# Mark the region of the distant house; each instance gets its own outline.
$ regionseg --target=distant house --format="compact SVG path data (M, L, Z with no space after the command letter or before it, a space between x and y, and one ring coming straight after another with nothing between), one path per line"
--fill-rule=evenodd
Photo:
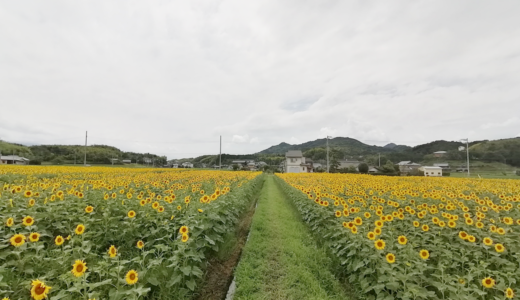
M184 168L193 168L193 164L189 162L185 162L180 165Z
M357 169L355 170L358 170L358 167L360 163L360 161L354 160L344 159L346 160L340 160L339 162L339 166L338 168L340 169L353 167Z
M170 167L175 168L179 168L179 164L175 163L174 163L170 165L172 166Z
M369 173L377 173L378 171L374 166L370 166L368 172Z
M313 169L312 162L306 162L306 158L305 158L300 150L289 150L285 156L286 158L284 164L284 171L287 173L312 173Z
M25 165L29 164L29 159L15 155L8 155L6 156L0 156L0 163L3 164L8 164Z
M411 172L417 171L421 166L420 164L415 163L411 161L402 161L396 164L399 168L399 170L401 173L402 174L407 174Z
M143 160L144 163L147 164L151 164L152 163L152 159L147 157L144 157Z
M313 163L313 169L323 169L323 167L321 163Z
M127 164L131 164L131 160L127 160L129 159L125 160L122 160L122 163Z
M442 169L441 167L431 166L423 166L419 168L420 171L424 171L424 175L427 177L442 177Z
M451 171L451 167L450 167L449 163L434 163L433 166L440 167L444 170L443 171L447 172Z
M438 152L434 152L433 155L435 157L444 157L447 153L447 151L436 151Z

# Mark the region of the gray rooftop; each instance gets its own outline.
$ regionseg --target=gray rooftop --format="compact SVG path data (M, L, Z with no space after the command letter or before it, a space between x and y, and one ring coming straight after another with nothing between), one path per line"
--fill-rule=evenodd
M289 150L290 151L286 152L286 155L284 156L289 157L303 157L302 152L301 150Z

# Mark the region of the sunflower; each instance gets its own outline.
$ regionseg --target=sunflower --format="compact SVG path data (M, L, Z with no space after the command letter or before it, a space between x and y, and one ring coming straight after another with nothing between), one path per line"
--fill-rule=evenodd
M189 238L188 234L182 234L182 240L181 238L182 242L187 242Z
M487 246L489 246L493 244L493 240L491 238L487 237L486 236L483 240L483 243Z
M50 286L45 285L43 281L37 280L33 280L31 284L32 286L31 290L30 290L32 298L36 300L41 300L46 298L51 288Z
M388 263L392 264L394 263L396 258L394 254L390 253L389 252L386 256L386 259Z
M404 236L399 236L398 239L398 243L402 245L408 244L407 243L407 238Z
M487 288L492 288L495 284L495 280L490 277L487 277L482 280L482 285Z
M178 209L180 211L182 208L179 204L177 207L177 211Z
M466 240L468 238L468 234L464 231L460 231L459 234L459 238L464 239L462 240Z
M111 245L108 251L109 256L112 258L116 256L117 254L117 248L113 245Z
M34 206L36 202L34 199L30 199L28 205L30 207Z
M83 260L76 260L74 264L73 265L73 269L71 270L72 274L76 277L80 277L85 273L88 268Z
M75 230L75 232L77 235L81 235L83 234L85 230L85 226L83 224L79 224L79 226L78 224Z
M363 222L362 219L363 218L358 217L357 216L354 220L355 225L360 226L361 226Z
M127 284L132 285L136 283L137 283L138 279L138 274L135 270L131 270L126 274L125 279L127 283Z
M201 213L204 211L202 209L198 209L198 212Z
M420 225L421 224L417 221L414 221L413 224L414 227L419 227Z
M367 239L374 240L376 236L377 235L373 232L368 232L367 237L369 238Z
M374 221L376 222L374 223L376 227L382 227L384 224L385 223L381 220L376 220L378 221Z
M55 244L58 246L62 245L64 242L64 238L60 235L58 235L55 239Z
M472 243L474 243L476 240L475 236L471 235L468 235L468 236L467 240Z
M383 240L379 239L378 240L374 242L375 248L379 250L383 250L384 249L386 244L385 243Z
M337 217L341 217L342 214L341 211L335 211L335 216Z
M92 206L88 206L85 208L85 212L88 213L92 213L94 208Z
M23 218L23 225L28 226L30 226L34 224L34 220L31 216L27 216Z
M429 258L429 251L424 249L419 252L420 256L423 260L425 260Z
M377 227L374 229L374 233L377 235L381 235L382 231L383 230L379 227Z
M495 249L497 253L498 252L500 253L504 252L505 248L502 244L499 243L495 245Z
M22 246L25 242L26 238L24 235L20 234L14 234L10 239L11 246L12 245L16 247Z
M448 225L451 229L452 228L456 227L456 222L450 220L449 222L448 220Z
M142 199L144 200L140 200L140 204L141 206L145 206L146 204L146 200Z
M161 213L164 212L165 208L163 206L159 206L157 210L160 214Z
M183 226L179 229L179 233L183 234L187 234L189 231L188 227L187 226Z
M142 249L144 246L145 245L143 241L141 240L140 239L137 243L137 248Z
M357 226L354 225L351 229L350 227L352 233L355 234L359 233L358 232L358 230Z
M35 232L32 232L31 234L30 232L29 239L31 242L35 242L39 241L40 234Z
M7 219L6 223L5 223L7 227L10 227L14 225L14 219L11 217Z
M425 224L423 225L422 226L422 230L425 232L429 231L429 226Z
M367 219L371 217L371 214L369 212L365 212L364 215L365 218Z
M31 191L28 190L24 192L24 196L27 198L32 196L33 195Z
M507 288L505 292L505 294L506 298L510 299L514 298L515 295L513 290L511 288Z
M501 235L504 235L505 233L505 229L503 228L497 228L496 232Z
M127 214L128 218L134 218L136 216L136 212L132 210L130 210Z

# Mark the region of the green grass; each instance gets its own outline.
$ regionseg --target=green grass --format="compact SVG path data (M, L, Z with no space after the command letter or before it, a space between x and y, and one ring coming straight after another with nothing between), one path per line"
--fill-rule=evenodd
M234 299L349 299L342 285L330 270L334 269L332 262L323 248L318 245L290 201L274 182L273 176L268 176L261 192L256 211L252 222L250 238L243 251L242 257L235 274L237 287Z

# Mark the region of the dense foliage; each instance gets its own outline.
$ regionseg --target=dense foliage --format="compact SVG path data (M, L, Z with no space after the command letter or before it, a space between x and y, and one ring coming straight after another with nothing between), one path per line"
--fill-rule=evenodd
M260 183L259 173L203 171L184 171L147 169L55 167L0 166L0 190L0 298L23 299L43 299L47 294L53 299L179 299L188 296L196 289L207 263L207 256L217 251L225 235L233 232L240 215L249 206Z
M517 180L494 180L398 177L330 174L280 174L280 183L295 203L303 218L340 261L349 280L360 292L361 299L496 299L513 298L514 294L520 287L520 265L520 241L517 233L520 227L520 186Z

